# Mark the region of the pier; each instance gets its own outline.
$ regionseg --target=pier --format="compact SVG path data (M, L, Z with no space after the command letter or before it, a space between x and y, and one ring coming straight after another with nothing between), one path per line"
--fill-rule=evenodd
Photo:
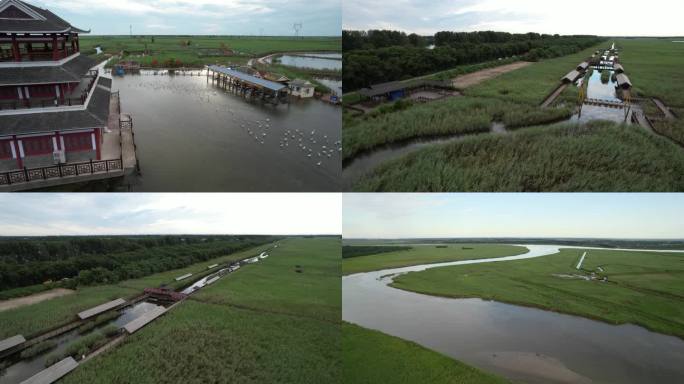
M257 99L277 105L281 103L287 103L289 91L286 85L256 77L239 71L224 67L214 65L208 67L207 78L223 89L231 91L246 98Z

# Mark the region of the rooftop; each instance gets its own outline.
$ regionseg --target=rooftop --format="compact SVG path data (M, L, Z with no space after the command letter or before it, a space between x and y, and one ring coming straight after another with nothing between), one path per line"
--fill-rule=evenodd
M371 87L359 90L359 94L366 97L372 97L386 94L395 91L406 89L417 88L423 86L447 87L451 85L444 82L435 80L410 80L408 81L395 81L372 85Z
M85 110L72 111L54 111L0 116L0 136L4 136L16 134L22 135L61 131L88 129L103 127L107 125L109 114L109 102L111 95L111 91L102 84L107 84L108 79L100 78L94 90L87 107Z
M87 74L89 70L97 65L97 62L92 58L79 54L61 66L40 66L0 68L0 86L17 85L46 84L63 83L78 82Z
M252 76L242 72L228 68L215 65L211 65L213 66L209 66L209 70L221 73L262 87L269 89L273 91L280 91L286 88L286 86L282 84Z
M19 0L0 0L0 32L7 33L88 33L90 32L72 26L72 25L47 9L40 8Z
M28 379L21 382L21 384L50 384L58 380L77 367L78 363L71 357L69 357L41 371Z
M18 335L11 337L4 340L0 341L0 352L3 352L15 347L25 342L25 338L21 335Z
M628 77L628 76L623 73L621 73L616 75L617 82L620 87L626 86L630 87L633 85Z
M111 309L115 308L126 303L126 301L120 298L100 305L79 313L78 316L81 319L86 319L107 311Z

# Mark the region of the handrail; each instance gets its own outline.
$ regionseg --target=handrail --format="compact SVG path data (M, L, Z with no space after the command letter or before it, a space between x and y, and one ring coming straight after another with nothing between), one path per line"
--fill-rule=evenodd
M66 164L60 164L52 166L28 169L25 166L23 170L17 170L0 173L0 186L6 186L37 181L49 180L77 176L109 173L115 171L123 171L123 160L121 156L119 159L103 160Z

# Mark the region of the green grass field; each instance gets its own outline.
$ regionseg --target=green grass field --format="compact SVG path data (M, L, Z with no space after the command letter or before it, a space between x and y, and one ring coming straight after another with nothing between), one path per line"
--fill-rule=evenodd
M545 60L517 70L503 74L495 78L474 86L465 90L465 96L478 97L496 98L517 103L535 106L539 106L544 100L560 83L560 79L593 54L597 49L605 47L607 43L585 50L576 54ZM573 87L569 87L564 93L571 92ZM572 96L570 100L575 101L576 97Z
M244 64L250 58L277 52L310 51L341 51L341 37L308 37L296 39L292 37L207 36L146 36L142 37L116 36L84 36L80 38L82 53L95 55L95 47L101 46L105 54L118 55L123 51L131 55L140 55L146 50L151 54L143 58L139 57L134 60L140 61L145 65L150 65L154 59L161 63L169 59L179 59L185 67L200 67L207 64ZM235 51L230 56L223 53L228 50Z
M366 256L362 256L342 260L342 271L344 275L393 268L415 265L453 261L508 256L522 254L527 252L527 248L507 245L471 244L444 244L438 248L434 245L414 245L412 249Z
M558 254L535 259L439 268L400 276L394 280L393 287L426 294L449 297L476 297L583 316L616 324L633 323L658 332L684 337L684 253L631 252L607 250L588 250L580 272L574 269L584 251L577 249L564 249ZM593 271L599 278L607 276L608 282L590 281L552 276L556 274L576 274L589 275Z
M343 323L342 332L343 383L366 384L386 383L401 384L427 383L436 384L475 384L508 383L505 379L481 371L414 343L348 323Z
M143 278L123 281L113 285L105 285L79 288L74 294L52 299L31 305L0 312L0 339L18 334L22 334L28 338L75 319L78 312L120 297L131 298L141 294L145 287L157 287L163 284L167 284L173 287L187 282L176 283L174 278L189 273L198 275L206 272L209 265L245 258L271 246L265 245L217 258L206 262L195 264L185 268L151 275Z
M511 129L523 125L535 125L549 123L569 118L574 110L569 108L549 109L542 110L534 106L523 106L507 101L491 98L478 98L456 97L440 101L412 106L405 110L399 112L382 114L377 117L364 116L353 120L348 119L343 130L343 156L345 160L352 159L360 153L382 145L423 137L473 134L489 132L493 122L502 122Z
M483 135L444 145L437 145L414 152L402 158L382 164L354 186L355 191L431 192L446 191L567 191L684 191L684 151L674 143L633 126L621 126L606 122L593 122L586 125L567 124L553 127L531 128L505 135Z
M63 384L133 383L138 384L193 383L341 383L341 327L340 238L285 239L279 248L272 251L269 258L256 264L246 266L235 273L204 289L155 322L127 339L124 344L84 364L63 380ZM303 273L294 272L297 265L301 266Z
M638 38L640 39L620 39L615 42L620 51L620 60L634 85L636 96L641 97L658 97L671 107L684 107L684 73L682 69L684 65L684 44L671 42L673 39Z

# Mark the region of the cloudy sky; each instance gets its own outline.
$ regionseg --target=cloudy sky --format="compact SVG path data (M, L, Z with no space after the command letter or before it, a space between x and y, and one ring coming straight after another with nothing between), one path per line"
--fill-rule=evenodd
M348 238L485 237L577 237L642 239L647 238L684 239L684 194L528 194L345 194L343 201L343 237Z
M79 235L156 234L341 234L341 196L337 194L125 194L49 194L1 194L0 199L0 236Z
M129 25L133 25L133 34L170 34L275 35L293 35L293 23L303 22L302 34L312 36L334 35L338 37L341 33L341 9L340 0L143 0L26 0L30 3L43 8L47 8L79 28L92 29L92 34L129 34Z
M491 30L518 33L534 32L554 34L589 34L611 36L637 35L660 36L684 36L684 24L680 21L684 11L684 3L680 0L651 0L647 2L636 0L609 1L589 3L566 0L427 0L343 0L343 29L391 29L427 35L446 30L461 31Z

